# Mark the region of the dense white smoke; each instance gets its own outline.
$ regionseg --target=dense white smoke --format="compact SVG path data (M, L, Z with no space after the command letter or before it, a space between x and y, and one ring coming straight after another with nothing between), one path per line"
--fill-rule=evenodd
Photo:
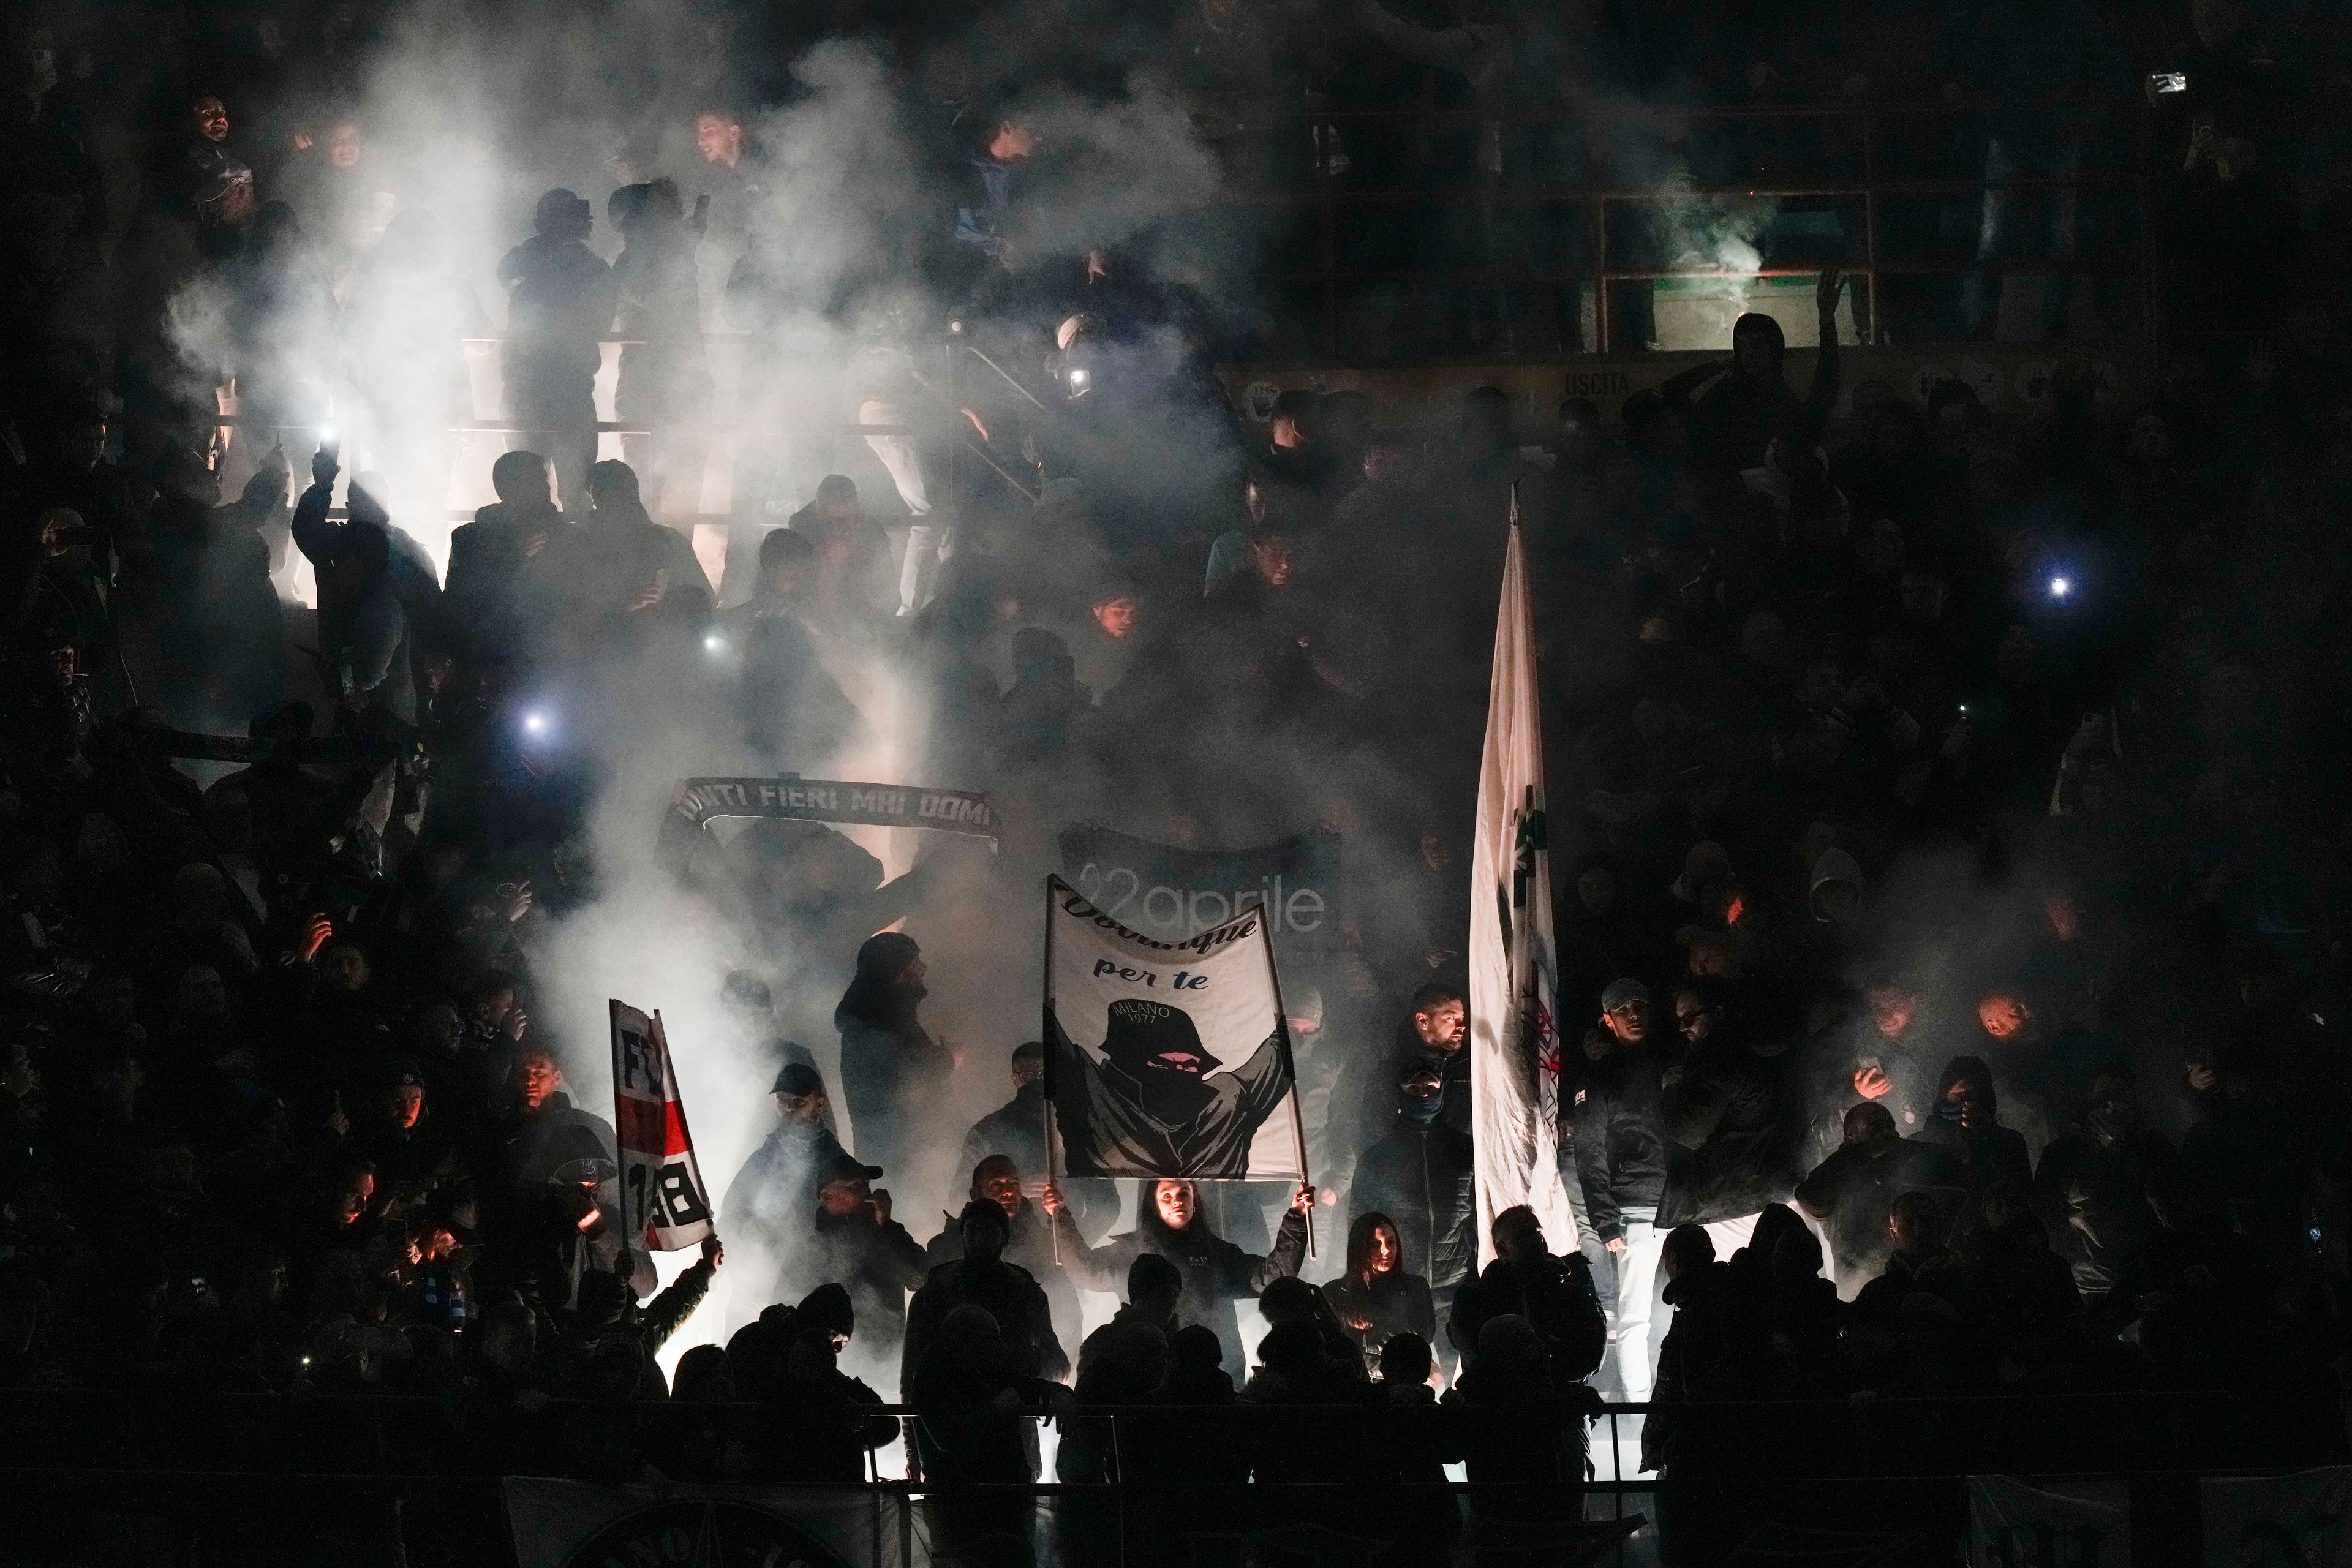
M713 16L667 2L582 13L437 5L407 12L349 111L364 127L366 159L413 226L427 216L404 287L370 290L366 267L345 284L342 333L300 322L301 348L330 374L350 471L383 470L396 522L442 559L453 508L485 502L489 461L518 437L442 433L446 426L502 419L494 340L505 322L497 261L527 235L539 193L562 184L588 198L598 213L593 248L615 253L603 197L623 181L675 175L691 206L702 170L690 145L694 113L710 106L726 31ZM912 222L952 213L955 194L909 132L892 64L870 44L833 40L794 62L795 99L751 121L759 192L746 225L772 273L754 354L716 347L719 395L709 425L726 436L737 561L792 509L826 471L849 471L877 515L907 510L851 424L859 355L887 351L950 303L869 287ZM554 925L533 955L545 1032L561 1046L572 1094L598 1110L610 1102L606 997L662 1012L713 1201L772 1124L771 1040L719 999L728 972L749 967L772 983L778 1031L814 1050L849 1139L829 1015L848 973L796 965L722 903L688 890L654 853L656 830L677 778L766 771L743 747L730 711L647 691L630 711L604 717L603 780L588 827L599 901ZM1228 236L1213 224L1169 222L1215 206L1219 166L1168 89L1141 79L1108 103L1056 90L1022 105L1049 163L1008 237L1017 256L1078 255L1087 247L1115 247L1172 283L1214 284ZM1029 819L996 859L976 846L850 829L896 875L921 854L943 860L912 930L934 966L926 1024L966 1055L951 1118L932 1141L951 1151L965 1124L1005 1098L1004 1061L1013 1045L1035 1035L1034 930L1027 896L1049 865L1052 822ZM852 674L871 733L849 754L789 758L805 774L958 785L973 781L909 777L922 716L907 669L880 659ZM1213 459L1221 430L1214 408L1177 407L1137 444L1137 463L1178 473ZM721 1274L719 1294L668 1348L666 1362L755 1312L764 1268L744 1238ZM173 321L184 354L200 368L232 363L239 350L227 303L209 282L177 302ZM919 1240L933 1233L940 1192L900 1190L899 1215ZM706 326L733 328L718 299L730 257L715 254L700 270ZM1312 824L1276 805L1260 836ZM438 353L436 374L410 374L409 357ZM599 416L614 418L609 350ZM690 1258L660 1259L667 1279ZM288 442L298 476L309 456Z

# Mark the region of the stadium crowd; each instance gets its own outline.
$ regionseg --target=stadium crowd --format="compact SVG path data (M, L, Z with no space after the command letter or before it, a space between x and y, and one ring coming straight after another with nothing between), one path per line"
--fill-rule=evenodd
M745 480L739 549L698 554L692 501L715 311L758 344L788 310L788 237L767 231L763 173L782 154L735 109L699 113L669 174L655 132L615 153L617 261L592 243L595 205L567 188L497 265L512 433L443 569L430 516L394 515L407 479L346 472L323 388L354 387L370 451L446 492L468 416L460 340L489 329L426 199L384 198L351 89L380 40L341 7L293 45L224 9L146 94L131 60L52 32L17 37L0 192L0 1388L434 1394L459 1464L690 1479L857 1480L913 1411L912 1447L931 1480L1039 1479L1035 1416L1058 1426L1058 1478L1430 1482L1445 1465L1497 1489L1478 1506L1573 1513L1599 1399L1647 1403L1643 1465L1676 1480L1741 1464L1740 1440L1678 1407L1883 1395L2333 1388L2342 1373L2347 1089L2336 889L2351 876L2344 600L2333 517L2352 500L2340 52L2280 61L2263 17L2200 0L2193 10L1710 5L1620 13L1204 1L1058 34L1009 6L949 33L915 11L848 25L906 62L894 77L938 209L909 215L902 256L934 319L1004 346L1053 406L1017 439L968 410L993 460L950 500L916 381L852 364L825 418L863 432L893 495L839 473ZM1821 346L1795 379L1771 316L1741 317L1724 357L1542 424L1472 390L1433 438L1350 393L1288 392L1250 411L1207 372L1252 337L1116 246L1032 256L1014 244L1024 169L1051 160L1023 93L1164 73L1230 178L1326 174L1486 193L1363 243L1366 274L1444 257L1496 265L1565 244L1523 225L1512 183L1667 165L1811 168L1795 132L1606 133L1538 112L1611 92L1656 106L1992 89L1940 157L2000 180L2113 126L2082 106L2182 60L2160 214L2202 236L2168 297L2241 335L2171 347L2119 396L2063 347L2040 405L1856 378L1833 264L1811 300ZM1244 816L1216 804L1302 801L1304 818L1381 851L1328 959L1294 978L1291 1024L1314 1180L1297 1191L1046 1180L1038 1046L928 1027L925 951L971 938L927 858L888 885L842 836L761 823L705 858L696 896L780 935L721 1001L767 1052L774 1130L740 1171L712 1171L718 1237L665 1286L612 1222L613 1128L567 1081L604 1048L551 1037L540 944L601 896L586 827L650 708L716 748L808 770L887 727L876 671L917 694L916 783L979 791L1049 825L1075 801L1132 802L1131 821L1201 844ZM1507 517L1520 517L1536 584L1558 900L1561 1168L1580 1224L1563 1256L1525 1210L1476 1230L1465 1042L1470 797ZM1996 271L2020 245L2060 258L2112 218L2043 193L1954 208L1979 238L1920 319L1990 333ZM1399 338L1496 346L1529 327L1527 293L1441 293ZM588 1443L547 1401L706 1403L711 1418ZM719 1276L755 1270L719 1342L657 1360ZM172 323L201 283L228 300L223 361L193 364ZM1034 908L1036 862L971 872L1010 926ZM618 339L619 459L597 459L599 342ZM1135 427L1168 406L1201 415L1173 460ZM787 59L816 39L751 26L739 59ZM1412 1541L1452 1539L1452 1503L1396 1517ZM1682 1561L1706 1561L1706 1526L1683 1521Z

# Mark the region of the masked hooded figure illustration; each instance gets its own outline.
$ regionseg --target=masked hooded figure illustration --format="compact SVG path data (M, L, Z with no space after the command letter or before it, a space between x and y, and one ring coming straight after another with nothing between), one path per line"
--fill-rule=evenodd
M1055 1069L1051 1088L1070 1175L1238 1178L1249 1173L1249 1152L1254 1135L1289 1090L1291 1080L1280 1030L1268 1034L1245 1064L1231 1071L1204 1046L1192 1016L1181 1008L1145 998L1124 998L1109 1004L1101 1062L1076 1046L1055 1020L1050 1021Z

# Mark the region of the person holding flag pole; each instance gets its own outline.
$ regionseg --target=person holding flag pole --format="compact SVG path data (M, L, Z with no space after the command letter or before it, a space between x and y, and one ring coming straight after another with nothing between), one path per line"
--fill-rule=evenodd
M1118 1290L1136 1255L1150 1250L1173 1261L1183 1279L1179 1319L1215 1329L1234 1367L1242 1364L1233 1301L1255 1298L1273 1280L1296 1274L1311 1245L1309 1216L1314 1205L1288 1031L1265 910L1254 905L1181 941L1163 941L1127 928L1057 878L1048 878L1045 978L1046 1212L1055 1217L1057 1260L1091 1289ZM1058 1235L1062 1203L1055 1180L1062 1175L1146 1179L1146 1203L1136 1230L1093 1247ZM1297 1184L1270 1253L1256 1256L1215 1234L1202 1210L1199 1183L1276 1180Z

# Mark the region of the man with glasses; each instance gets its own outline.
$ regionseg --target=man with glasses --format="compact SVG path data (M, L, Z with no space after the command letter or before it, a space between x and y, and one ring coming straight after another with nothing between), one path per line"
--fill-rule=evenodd
M1651 1044L1651 1001L1643 982L1627 977L1615 980L1602 992L1598 1023L1585 1036L1586 1072L1572 1101L1573 1145L1591 1227L1606 1250L1615 1276L1610 1336L1604 1386L1609 1395L1637 1403L1649 1398L1658 1351L1652 1330L1663 1327L1664 1315L1653 1311L1663 1230L1654 1224L1666 1177L1667 1155L1662 1111L1664 1054Z

